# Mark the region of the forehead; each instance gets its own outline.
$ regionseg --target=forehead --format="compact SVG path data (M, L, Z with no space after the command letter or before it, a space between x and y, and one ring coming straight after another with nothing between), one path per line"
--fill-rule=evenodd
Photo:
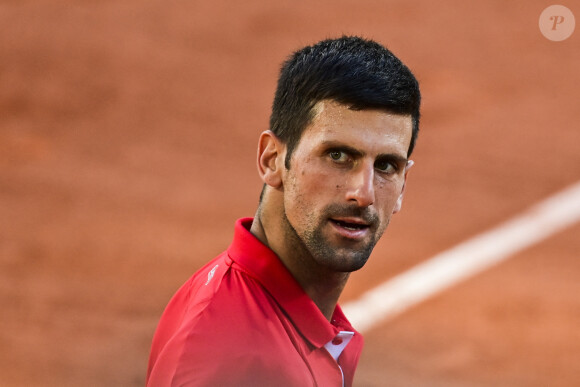
M366 153L374 153L394 152L406 157L412 134L412 119L410 115L395 114L381 110L352 110L348 106L332 101L325 100L318 103L314 108L315 116L310 125L304 130L300 144L309 147L314 147L322 144L337 143L357 148Z

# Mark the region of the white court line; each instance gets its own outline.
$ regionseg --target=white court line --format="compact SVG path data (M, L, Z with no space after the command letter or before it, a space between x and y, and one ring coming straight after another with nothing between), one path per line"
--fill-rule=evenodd
M360 332L366 331L382 321L399 314L414 305L508 258L515 253L539 242L572 225L580 220L580 181L574 185L546 199L519 215L491 230L477 236L441 253L405 272L366 292L357 300L344 304L343 309L353 326Z

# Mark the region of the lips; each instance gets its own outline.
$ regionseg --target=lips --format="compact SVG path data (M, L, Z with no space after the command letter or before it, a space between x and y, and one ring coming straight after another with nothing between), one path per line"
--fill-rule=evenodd
M361 219L357 218L331 218L330 222L338 233L345 238L352 239L361 239L365 237L368 233L370 228L370 224Z
M346 229L358 230L362 229L367 228L370 226L366 224L361 222L351 221L346 221L335 219L331 219L331 221L341 227L348 228Z

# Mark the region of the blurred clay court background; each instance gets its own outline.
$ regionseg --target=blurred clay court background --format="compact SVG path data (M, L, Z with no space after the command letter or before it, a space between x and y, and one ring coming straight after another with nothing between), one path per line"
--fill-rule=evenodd
M279 66L291 51L327 37L353 33L383 42L413 70L421 83L424 98L421 131L403 210L398 214L365 268L353 275L343 297L344 303L419 263L526 210L535 203L580 180L580 29L565 41L553 42L541 35L537 22L543 9L555 3L526 0L502 1L344 1L158 1L2 1L0 5L0 380L2 386L143 386L150 342L160 314L174 291L198 268L229 245L235 219L254 214L261 186L254 163L258 134L266 129ZM367 331L356 386L579 386L580 382L580 225L576 224L484 272ZM580 18L580 1L562 2Z

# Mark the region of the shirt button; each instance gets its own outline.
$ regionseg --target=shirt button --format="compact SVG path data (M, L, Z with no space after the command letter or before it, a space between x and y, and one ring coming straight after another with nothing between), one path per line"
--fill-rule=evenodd
M334 345L338 345L342 344L343 340L343 339L339 337L335 337L332 341L333 346Z

